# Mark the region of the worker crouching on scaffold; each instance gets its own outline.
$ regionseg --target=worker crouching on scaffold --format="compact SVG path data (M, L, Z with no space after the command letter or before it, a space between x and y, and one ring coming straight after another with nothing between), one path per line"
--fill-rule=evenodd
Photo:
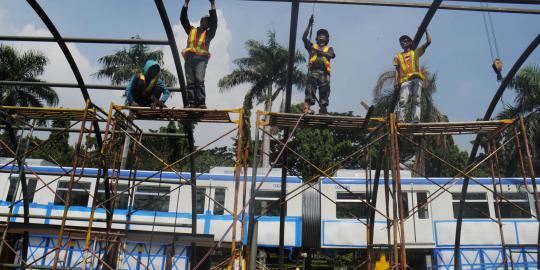
M165 103L169 97L170 93L164 82L160 77L161 68L157 61L153 60L148 60L145 65L142 73L134 75L128 84L125 94L129 106L146 107L150 107L154 109L156 106L161 107L165 107Z
M217 16L215 6L215 0L210 0L211 8L209 11L209 16L205 16L200 19L200 23L198 27L192 26L188 18L188 8L189 0L185 0L181 13L180 21L185 31L188 35L187 46L181 53L185 59L185 73L187 92L187 103L184 107L191 108L199 108L206 109L205 76L207 66L210 56L208 49L211 41L214 37L217 29Z
M325 29L320 29L317 31L316 42L314 45L308 38L308 34L312 29L314 21L313 15L309 18L309 23L304 32L303 37L304 46L308 51L310 56L308 66L307 84L305 92L305 101L303 109L304 113L313 113L311 107L317 101L316 94L317 88L319 91L319 114L328 114L327 107L329 105L330 85L330 79L331 67L330 60L336 57L332 47L328 46L329 40L329 32Z
M394 57L393 64L396 68L395 75L395 89L399 89L400 93L399 100L399 106L397 112L398 121L404 121L405 118L406 108L410 101L412 102L412 122L416 123L420 121L421 111L421 99L423 83L425 79L425 75L421 68L419 60L424 53L426 49L431 43L431 38L428 32L426 30L426 43L416 49L413 49L413 41L409 36L404 35L399 38L399 43L403 49L403 53L399 53Z

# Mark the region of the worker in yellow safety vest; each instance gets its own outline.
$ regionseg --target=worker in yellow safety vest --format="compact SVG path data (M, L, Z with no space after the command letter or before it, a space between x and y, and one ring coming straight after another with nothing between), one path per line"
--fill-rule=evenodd
M314 19L311 15L309 23L304 32L303 37L304 46L309 53L308 72L307 83L305 92L304 113L313 113L311 107L317 101L316 94L317 88L319 91L319 114L328 114L327 107L329 105L330 83L331 65L330 60L336 57L333 48L328 45L329 41L329 32L325 29L319 29L317 32L316 43L312 43L308 38L308 34L313 27Z
M396 54L393 61L396 70L395 73L395 89L399 89L400 93L399 103L399 107L396 114L397 114L398 121L404 121L407 107L412 102L412 122L416 123L420 121L421 111L421 98L423 83L425 79L425 75L420 65L419 60L424 53L426 49L431 43L431 37L426 29L426 42L418 48L413 48L413 41L409 36L405 35L401 36L399 39L400 44L403 49L403 52Z
M200 19L200 23L198 27L192 26L188 18L188 10L189 0L184 0L184 4L180 16L180 21L184 29L188 36L186 48L182 52L185 62L186 93L187 104L183 104L189 108L201 108L206 109L206 100L205 83L204 83L207 64L210 57L209 46L216 33L217 27L217 16L215 6L215 0L210 0L211 8L209 11L209 16L205 16Z

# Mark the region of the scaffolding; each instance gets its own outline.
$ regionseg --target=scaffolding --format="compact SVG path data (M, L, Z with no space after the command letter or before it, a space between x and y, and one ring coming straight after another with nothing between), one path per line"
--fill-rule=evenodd
M375 231L374 223L376 214L386 219L388 242L384 247L392 268L407 269L407 244L405 240L405 221L418 211L444 193L450 193L450 188L463 181L464 176L479 184L496 198L497 220L487 217L499 225L504 259L504 268L509 269L511 257L505 243L500 205L504 202L516 207L517 211L529 212L505 197L502 182L500 167L500 152L511 144L516 144L518 151L516 155L520 162L523 185L529 187L526 179L532 179L536 205L539 201L535 186L536 182L526 135L524 118L466 122L419 123L415 124L397 122L393 112L388 119L321 115L289 114L258 111L257 116L257 126L255 134L254 163L262 155L272 155L261 151L259 147L259 132L269 137L280 145L281 151L275 161L285 151L302 161L301 166L312 167L317 174L311 179L302 179L302 175L295 175L303 180L300 186L286 192L276 203L269 205L265 208L276 207L278 202L283 212L287 201L310 189L317 191L320 197L338 206L334 200L313 186L324 179L330 180L361 203L358 207L365 206L369 214L366 222L349 212L350 216L366 226L368 249L367 259L358 265L368 264L369 269L373 269L376 258L373 250L377 245L373 243ZM335 162L327 168L317 167L317 160L309 160L287 144L295 138L295 132L303 128L317 129L362 131L365 136L364 142L341 160ZM484 138L485 156L464 168L458 167L427 148L420 141L429 136L448 136L478 134ZM351 159L368 156L370 147L378 146L380 152L375 166L367 165L376 171L373 179L367 177L366 198L362 198L333 177L333 172L342 167L342 164ZM400 147L411 146L440 161L447 167L455 172L455 176L442 186L423 174L417 165L404 165L400 159ZM426 202L405 212L408 208L403 206L400 170L402 165L422 178L438 186L437 190L428 196ZM481 184L472 177L475 170L485 164L489 164L491 176L493 181L491 187ZM255 167L252 174L251 193L253 197L267 178L257 181L257 171ZM377 207L378 190L384 179L386 212L381 211L382 207ZM281 138L264 127L293 128L288 138ZM250 204L250 223L249 236L252 237L253 227L257 218ZM303 223L310 222L310 217L303 217ZM257 247L252 246L250 250L253 255ZM286 169L290 175L294 175L290 169ZM252 265L256 257L251 256ZM321 237L316 235L309 235L314 238ZM521 248L513 244L514 249Z
M14 157L13 161L0 167L0 172L18 174L22 192L21 198L10 205L10 210L2 227L3 232L0 251L8 249L16 254L21 264L6 264L1 267L20 268L38 268L36 261L27 261L29 232L58 233L56 246L44 255L55 254L51 269L64 268L61 252L69 248L73 239L83 239L85 255L80 264L83 270L96 262L104 268L113 269L122 263L127 241L135 239L172 245L176 242L188 243L192 246L190 260L192 269L197 269L224 240L226 234L232 231L231 257L218 265L232 265L246 256L254 270L254 227L253 202L256 189L264 182L272 167L261 181L257 182L257 166L253 166L251 192L248 200L246 196L249 138L245 139L243 110L152 109L111 104L107 112L92 103L88 89L124 90L119 86L86 84L66 43L170 45L180 86L171 90L181 93L185 102L185 84L179 53L165 8L161 0L154 0L167 36L167 40L147 40L63 37L36 0L26 0L51 32L52 37L0 36L0 40L31 42L56 42L64 54L78 83L30 82L0 81L1 85L44 86L80 89L85 102L84 109L0 107L1 128L5 130L9 141L0 140L0 147ZM374 224L376 213L387 220L388 243L384 247L393 267L405 269L407 265L404 223L406 219L401 197L400 146L413 146L419 153L431 156L455 171L455 177L445 185L439 185L439 190L426 203L430 202L463 180L455 248L456 252L454 267L459 268L461 225L469 181L475 181L472 173L483 164L488 164L493 182L491 186L482 186L495 195L499 216L495 221L501 229L500 206L502 202L511 203L504 195L500 180L500 152L510 144L515 144L524 186L531 178L536 208L535 217L540 220L540 206L531 153L525 129L527 116L517 119L491 120L492 113L508 84L524 62L540 42L539 34L518 59L501 84L482 121L414 124L398 123L392 113L383 118L359 117L302 115L290 113L293 59L296 45L296 32L300 2L307 3L346 4L428 9L413 40L416 45L438 9L470 11L499 12L519 14L540 14L538 9L522 8L446 5L439 0L427 3L351 0L270 0L292 3L286 109L286 113L258 112L254 151L255 165L259 156L272 153L261 153L259 146L259 132L275 140L280 150L271 166L282 164L280 233L280 267L283 268L284 216L286 201L310 188L320 178L306 179L299 190L286 191L287 155L294 155L316 170L320 176L333 181L332 173L347 160L364 155L376 145L380 145L374 178L369 180L370 197L360 200L369 208L370 216L364 224L367 228L368 258L364 263L372 268L375 261ZM234 209L225 209L235 218L217 243L207 236L197 234L195 203L197 192L196 156L203 149L237 131L235 174ZM175 184L191 186L192 224L170 224L130 220L131 210L124 220L115 219L115 199L121 194L128 193L132 207L134 194L133 188L145 182L164 183L151 177L137 177L137 170L141 152L161 162L163 167L158 173L173 171L181 179ZM290 147L296 131L305 128L353 130L365 135L364 143L341 161L328 168L320 168ZM49 142L32 143L33 131L62 132L78 134L72 166L66 167L50 159L65 171L49 183L41 178L46 172L33 171L25 162L27 156ZM144 145L142 138L147 135L134 121L175 121L183 124L186 134L164 134L188 140L188 154L171 163ZM474 134L478 135L467 167L459 168L427 149L421 140L429 136L444 136ZM62 217L30 214L26 174L35 177L65 205ZM68 225L68 221L80 221L84 219L69 215L71 190L83 176L96 178L94 191L80 187L93 198L88 228L84 230ZM195 150L193 127L196 122L232 124L236 127L204 146ZM500 229L501 244L504 251L504 268L513 267L512 257L506 255L524 246L505 245L504 231ZM67 195L63 198L48 186L63 177L69 177ZM376 204L381 177L384 182L387 201L386 212L379 210ZM52 129L38 126L39 122L50 120L70 121L69 127ZM22 235L20 252L5 239L9 233ZM130 171L127 177L120 174L124 156L129 151L131 160ZM59 225L35 225L29 219L41 221L45 218L59 220ZM97 174L85 171L86 164L93 158L99 165ZM152 226L152 235L130 229L130 225ZM196 260L196 246L210 247L200 261ZM247 234L236 235L238 221L243 226L247 222L250 226ZM169 240L170 233L154 232L154 228L160 226L173 228L173 238ZM181 163L188 163L190 171L188 178L176 168ZM539 4L535 1L487 1L496 3ZM104 186L105 196L103 201L96 200L100 183ZM93 157L87 155L96 140L99 155ZM23 202L23 214L13 214L11 208ZM284 130L280 137L264 128L274 127ZM418 163L408 169L423 177ZM128 181L128 189L119 190L119 180ZM177 233L176 228L190 228L191 234ZM97 209L105 209L105 218L96 215ZM477 158L477 151L482 146L486 155ZM248 247L243 246L244 238L248 238ZM123 226L123 230L114 228L114 224ZM413 213L422 207L417 207L408 213ZM395 211L389 212L389 203ZM22 217L23 225L16 221ZM16 130L22 130L17 137ZM345 191L353 193L343 186Z
M157 222L155 216L152 222L135 221L130 218L138 210L133 206L136 187L148 182L162 184L161 174L166 171L173 171L180 180L166 183L178 186L160 194L156 199L166 196L185 185L190 186L193 198L203 195L208 197L233 216L231 254L240 254L242 249L237 250L236 241L242 243L244 235L236 236L237 221L244 225L245 218L239 219L237 212L241 180L241 168L247 167L246 149L243 145L243 109L217 110L183 109L166 108L155 110L147 108L122 106L111 104L108 113L89 102L84 109L72 109L5 107L0 106L1 120L13 130L17 128L23 131L19 137L18 146L25 139L26 147L22 150L10 148L8 142L1 141L2 146L13 154L14 160L2 166L3 172L16 173L23 184L22 197L11 204L9 213L5 215L6 223L2 228L3 234L0 250L4 247L14 252L17 250L5 240L9 233L20 233L22 229L26 235L30 232L40 234L57 233L57 243L51 250L32 261L27 261L24 247L28 248L27 244L22 245L21 254L16 256L20 264L5 264L4 267L31 268L40 267L33 264L50 254L54 254L53 268L66 269L65 260L60 259L63 250L68 250L73 239L84 240L84 258L71 267L91 268L96 265L108 269L121 268L128 255L126 251L126 242L135 240L146 241L151 245L155 242L173 246L179 243L190 243L192 250L196 250L197 246L210 247L214 245L213 237L197 234L195 198L193 199L191 224L181 224L177 217L171 222ZM236 131L238 141L235 164L235 210L230 210L206 194L199 191L196 180L201 174L189 179L177 169L182 165L196 158L197 154ZM206 145L172 162L143 144L143 131L135 122L140 120L169 121L194 124L198 122L231 124L236 127L218 136ZM33 129L37 124L37 120L60 120L69 121L69 126L63 131L68 132L75 126L80 127L72 165L69 169L56 162L52 156L48 157L66 172L47 182L25 162L25 157L47 144L48 140L35 144L32 140ZM34 193L46 188L62 201L64 208L62 216L35 215L28 212L28 198L34 194L27 194L25 187L25 175L33 175L45 186L32 192ZM82 189L93 199L91 210L88 217L78 217L69 214L71 194L74 187ZM99 121L104 128L103 143L98 155L94 157L100 165L96 174L85 173L85 169L92 158L87 151L92 147L93 121ZM157 159L163 168L152 175L143 178L136 175L141 162L141 157ZM116 198L127 193L129 198L128 210L123 219L114 213ZM69 177L66 194L60 194L48 186L65 177ZM122 167L121 162L125 151L129 151L130 160L128 176L121 176ZM61 221L59 225L37 225L29 222L30 219L52 219ZM83 177L95 179L95 187L92 191L78 183ZM22 201L25 206L24 215L12 214L13 207ZM86 221L88 225L86 230L67 225L67 222ZM11 227L11 219L23 216L24 224ZM151 226L151 230L137 231L129 228L134 225ZM99 191L100 186L111 192L100 200ZM159 227L172 227L172 233L155 231ZM192 234L177 232L177 228L188 228L192 230ZM99 209L104 210L106 218L97 217ZM127 181L127 189L121 189L120 180ZM3 169L14 162L18 162L18 166L12 166L10 170ZM113 228L113 224L120 225L125 229ZM23 125L29 131L25 137ZM95 247L101 247L102 253Z

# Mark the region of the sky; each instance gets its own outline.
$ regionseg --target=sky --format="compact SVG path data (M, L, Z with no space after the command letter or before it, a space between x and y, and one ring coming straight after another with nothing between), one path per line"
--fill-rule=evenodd
M416 9L320 4L301 4L296 48L306 54L301 42L301 35L311 14L315 15L315 28L327 28L330 33L330 44L336 52L336 57L332 62L332 74L330 103L329 110L338 112L351 111L358 115L366 114L360 102L372 103L373 97L372 91L379 74L392 68L392 57L400 50L398 37L404 34L414 35L425 13L426 9ZM428 28L433 40L421 61L431 72L437 74L437 91L433 96L437 107L453 121L471 121L482 117L498 86L491 64L492 62L481 12L472 12L439 10ZM290 3L254 2L235 0L216 0L219 24L216 36L210 48L212 54L206 78L208 108L233 108L240 107L248 85L243 85L224 93L220 93L217 84L218 80L234 69L233 59L246 56L245 42L250 39L266 41L268 31L274 30L281 45L288 46L290 15ZM93 37L124 38L139 35L144 39L167 39L153 0L38 0L64 37ZM505 65L503 75L540 31L540 16L532 15L492 13L492 17L501 58ZM0 35L33 35L50 36L49 32L25 0L1 0L0 17ZM50 60L42 79L46 81L75 83L75 78L56 43L3 42L13 45L20 50L34 49L43 52ZM100 57L122 49L126 45L68 44L87 83L108 84L107 80L98 80L92 75L101 67L97 61ZM183 48L187 36L179 25L179 14L183 0L164 0L179 48ZM91 99L99 106L108 109L110 102L122 103L122 91L90 90ZM60 95L60 107L82 108L84 104L79 89L57 89ZM201 125L196 128L196 144L202 145L211 140L228 127L221 125ZM193 24L197 24L199 18L208 12L209 2L205 0L191 0L189 15ZM169 46L151 46L152 49L163 49L165 53L165 68L175 70ZM466 150L470 148L471 135L454 138L461 148ZM175 94L168 103L168 107L182 107L180 94ZM504 96L499 108L513 102L514 94L510 89ZM536 50L525 64L540 64L540 50ZM303 89L296 89L293 95L293 103L303 102ZM160 124L147 122L140 124L147 128L156 128ZM216 145L231 145L232 139L226 138ZM513 5L517 7L528 7L523 5Z

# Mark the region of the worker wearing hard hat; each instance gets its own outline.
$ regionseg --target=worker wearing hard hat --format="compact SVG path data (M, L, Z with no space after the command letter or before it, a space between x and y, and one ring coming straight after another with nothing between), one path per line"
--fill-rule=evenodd
M185 31L188 35L187 46L181 53L185 59L185 71L187 94L187 103L184 107L193 108L201 108L206 109L205 76L208 61L210 57L209 46L216 33L217 27L217 16L215 6L215 0L210 0L211 8L209 11L209 16L205 16L200 19L200 23L198 27L192 26L188 18L188 8L189 0L185 0L181 13L180 21Z
M304 46L309 53L309 57L307 83L305 94L304 113L313 113L311 107L317 101L316 94L317 88L319 91L319 97L318 101L320 107L319 114L328 114L327 107L329 105L330 85L330 77L331 69L330 60L336 57L332 47L328 46L329 40L329 32L325 29L319 29L317 32L316 43L312 43L308 38L308 34L313 26L314 20L313 16L311 16L307 27L304 32L303 37Z
M395 55L393 63L396 69L395 74L395 89L399 89L400 93L399 103L399 107L397 111L397 115L398 121L404 121L405 117L406 108L410 101L412 101L412 122L419 122L421 113L421 98L423 83L425 79L425 75L421 68L419 60L424 53L426 49L431 43L431 38L426 29L426 43L416 49L413 48L413 41L409 36L404 35L399 38L399 42L404 51Z

